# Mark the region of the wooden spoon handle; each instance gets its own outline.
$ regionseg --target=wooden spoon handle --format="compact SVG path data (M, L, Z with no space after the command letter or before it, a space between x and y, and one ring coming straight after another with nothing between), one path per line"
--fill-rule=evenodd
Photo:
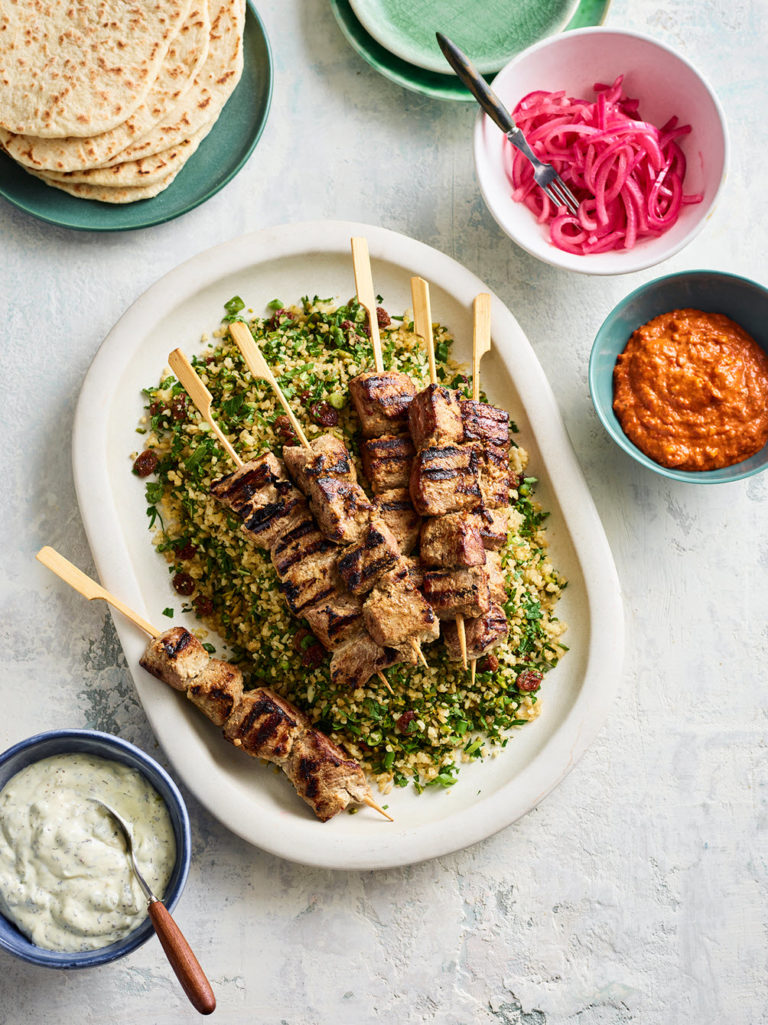
M216 999L206 976L178 926L163 903L157 899L149 902L148 913L160 942L165 952L169 962L189 1000L198 1012L205 1015L212 1013L216 1007Z

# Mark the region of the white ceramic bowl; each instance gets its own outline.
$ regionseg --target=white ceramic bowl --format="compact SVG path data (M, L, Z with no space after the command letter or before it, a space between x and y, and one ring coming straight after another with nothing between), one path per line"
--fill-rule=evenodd
M593 85L598 82L610 83L623 73L625 94L639 99L640 116L659 127L676 114L680 124L691 124L691 133L678 140L688 160L684 187L686 194L702 193L703 202L683 206L677 223L660 237L643 240L632 249L584 256L563 252L550 243L548 225L539 225L527 207L512 200L503 158L504 134L481 112L474 133L475 164L481 191L492 215L508 236L527 252L548 264L584 273L606 275L634 272L653 266L677 253L701 230L710 215L727 173L728 145L724 113L709 85L688 61L664 45L643 35L599 27L564 32L529 48L504 67L493 81L493 88L510 111L528 93L538 89L551 91L564 90L571 96L594 99Z

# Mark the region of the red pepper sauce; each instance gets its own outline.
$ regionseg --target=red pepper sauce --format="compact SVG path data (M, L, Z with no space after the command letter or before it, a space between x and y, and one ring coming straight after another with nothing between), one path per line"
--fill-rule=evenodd
M768 354L737 324L722 314L705 313L694 309L681 309L660 315L634 332L614 368L614 410L627 437L650 458L666 467L694 471L711 470L739 463L759 451L768 439Z

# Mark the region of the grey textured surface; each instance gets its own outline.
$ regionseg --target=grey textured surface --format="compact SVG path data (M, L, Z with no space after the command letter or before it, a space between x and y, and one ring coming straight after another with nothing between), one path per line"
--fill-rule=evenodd
M765 243L768 231L761 166L766 148L766 0L731 3L615 0L606 24L645 31L677 48L706 72L727 111L733 154L728 186L708 226L689 248L659 269L615 279L591 279L544 267L514 247L492 222L475 187L471 153L472 108L413 95L379 77L348 48L323 0L264 0L260 6L274 48L277 78L273 111L261 143L242 173L209 203L167 226L110 237L57 231L0 203L0 286L6 314L4 353L1 634L4 659L0 748L47 727L89 725L118 733L163 759L139 706L110 619L100 604L87 605L34 564L33 551L48 542L86 569L92 567L75 500L70 463L71 422L79 385L103 336L132 301L163 273L194 252L264 225L323 217L359 220L400 230L453 255L488 283L518 316L550 379L612 545L626 598L628 653L619 697L597 742L559 788L517 825L463 853L404 870L340 875L279 862L232 836L190 799L195 851L190 879L177 914L218 992L217 1021L260 1025L434 1021L443 1025L613 1025L627 1022L750 1025L768 1021L765 974L768 945L766 925L766 666L768 662L768 475L716 489L671 483L641 470L608 441L591 408L585 376L591 338L614 302L661 271L711 266L766 280ZM0 1025L175 1023L194 1020L154 940L126 960L97 971L64 974L32 969L0 953Z

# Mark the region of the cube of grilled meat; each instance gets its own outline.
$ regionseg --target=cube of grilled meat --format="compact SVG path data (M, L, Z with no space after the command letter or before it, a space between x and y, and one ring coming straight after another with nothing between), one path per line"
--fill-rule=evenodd
M290 779L298 793L321 820L325 821L354 803L362 803L369 793L363 770L326 736L314 728L308 717L286 699L264 687L245 693L224 727L224 737L248 754L277 764Z
M242 525L241 529L247 536L251 542L262 548L270 550L279 538L294 531L312 519L305 500L299 491L291 484L278 484L277 488L289 488L284 495L279 495L276 501L262 506L252 511Z
M302 491L307 494L311 478L324 477L332 477L355 483L357 478L355 468L345 442L331 433L324 433L310 442L312 453L308 452L303 446L284 446L283 457L288 473Z
M361 804L369 793L365 776L359 764L346 756L342 750L328 737L318 730L310 729L299 736L292 746L284 770L291 780L298 794L310 806L321 821L326 821L345 809L351 804Z
M357 632L362 621L362 600L340 588L327 598L304 610L303 616L307 621L313 634L329 650L333 650L343 644L353 633Z
M458 614L472 619L487 612L490 606L490 597L488 581L484 567L470 567L461 569L430 571L425 571L423 585L424 595L440 619L454 619Z
M363 594L368 592L375 584L381 575L394 568L400 557L400 549L394 534L379 516L373 516L357 544L350 546L341 556L338 561L338 571L347 588L354 594Z
M166 631L158 637L151 639L140 659L140 663L147 671L173 688L185 693L190 682L205 670L210 660L210 656L196 637L183 627L177 626Z
M460 405L465 441L477 441L508 449L510 442L509 413L490 404L461 398Z
M251 756L262 758L282 766L287 760L292 745L301 732L311 728L310 720L289 702L263 687L245 693L225 724L223 732L226 739Z
M509 631L509 625L504 610L497 604L492 604L487 612L477 618L465 620L465 632L468 658L473 659L483 656L505 640ZM448 622L444 624L443 633L446 647L450 659L459 662L462 658L456 622Z
M402 553L407 554L411 552L418 542L421 526L421 518L414 508L407 487L395 490L383 492L375 497L373 501L374 510L387 525L395 537Z
M282 575L279 586L292 613L301 619L306 609L330 598L339 589L335 572L337 555L334 548L324 551L319 551L309 554L304 558L291 564Z
M436 384L430 384L415 396L409 408L409 429L415 446L418 451L428 447L443 446L463 441L464 431L459 403L456 392Z
M362 489L358 484L330 477L320 477L309 479L309 490L310 504L320 529L326 537L337 543L349 544L358 541L366 528L373 507Z
M416 390L412 381L408 375L394 371L380 373L373 371L362 373L351 380L349 385L350 393L361 423L364 436L369 438L404 430L408 422L408 409Z
M191 701L217 726L222 726L239 703L243 694L243 679L241 671L235 666L223 660L211 658L206 668L190 682L187 688L187 698Z
M381 437L364 440L361 445L361 455L364 472L374 493L380 493L397 488L408 487L411 468L415 450L410 437L406 435L385 435Z
M411 642L428 643L437 639L440 632L439 622L432 609L410 578L407 566L403 564L382 577L370 593L363 607L364 624L373 639L377 644L399 646Z
M424 520L421 527L420 544L420 555L422 563L428 567L443 567L484 565L486 560L485 549L479 527L477 514L458 512Z
M504 604L508 599L506 577L502 567L501 557L497 552L489 551L486 555L486 563L485 567L488 582L491 601L500 604Z
M414 585L423 593L424 583L424 577L425 569L419 557L405 556L403 562L408 570L409 578Z
M210 488L211 494L230 509L241 519L245 519L257 508L272 504L287 493L284 487L279 493L275 485L286 484L292 490L283 465L270 451L258 458L248 461L231 473L213 482Z
M477 518L478 528L487 550L497 550L503 547L507 542L509 529L509 520L510 508L505 505L498 508L492 509L483 508L474 514Z
M415 665L416 657L409 647L401 649L391 646L381 646L374 641L362 625L346 642L334 651L330 665L330 675L332 681L336 686L354 688L363 687L373 675L393 665L404 662Z
M271 550L271 560L276 571L281 580L285 579L293 566L305 560L308 556L333 550L334 546L318 529L308 512L306 517L297 526L283 534L274 543Z
M488 508L493 508L509 505L509 494L512 483L509 461L508 450L494 445L475 445L478 452L478 479L484 506Z
M477 509L482 503L482 495L478 480L479 451L472 445L449 445L437 447L428 447L419 452L414 460L410 481L410 494L415 509L421 516L439 516L449 512Z

